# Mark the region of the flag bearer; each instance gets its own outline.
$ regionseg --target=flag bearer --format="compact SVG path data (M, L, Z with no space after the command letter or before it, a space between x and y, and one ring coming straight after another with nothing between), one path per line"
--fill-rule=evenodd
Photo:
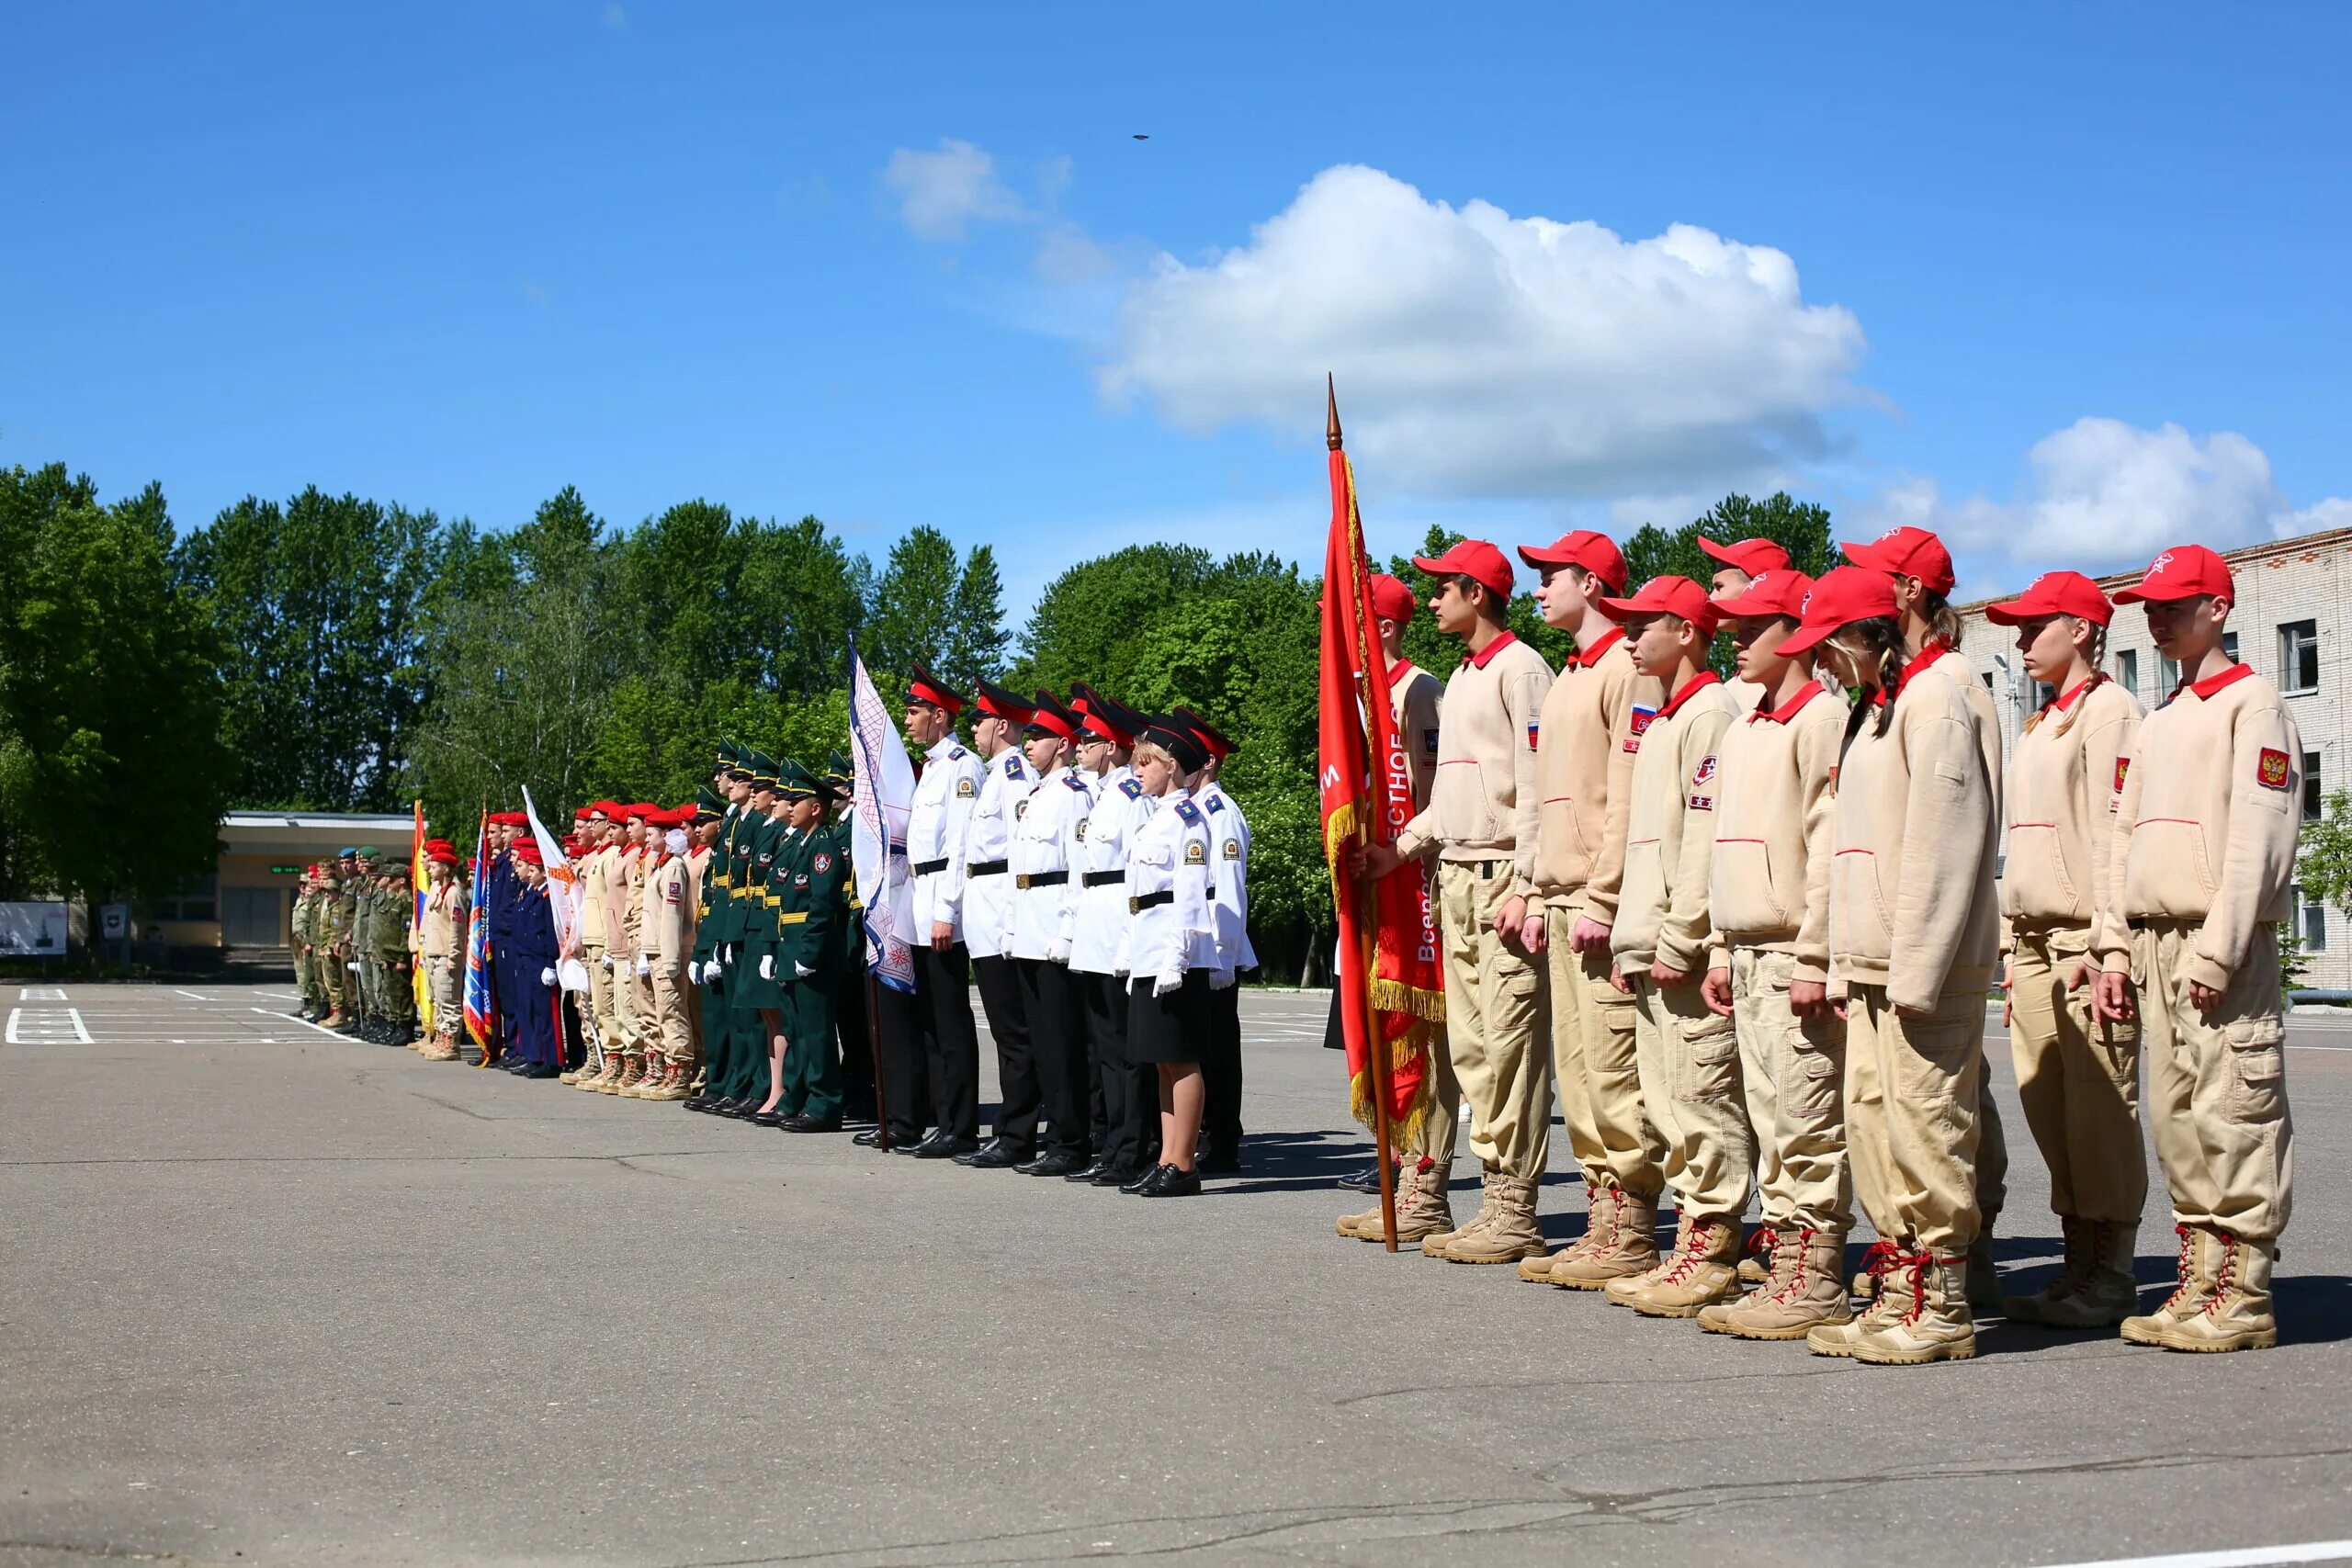
M2140 584L2118 592L2116 602L2143 604L2155 647L2183 671L2183 685L2143 722L2123 770L2113 853L2121 860L2120 895L2111 897L2099 935L2098 1011L2109 1021L2140 1020L2149 1071L2150 1118L2181 1242L2176 1290L2154 1313L2124 1320L2121 1337L2134 1343L2195 1352L2273 1348L2277 1340L2271 1275L2292 1202L2292 1130L2284 1081L2278 924L2289 917L2302 773L2301 736L2274 688L2223 650L2235 587L2225 562L2202 546L2180 546L2158 555Z
M432 1000L434 1032L420 1053L430 1060L456 1060L459 1056L458 1041L464 1027L462 992L467 912L466 891L456 875L459 861L453 846L436 838L426 845L429 881L422 935L422 959L426 966Z
M954 727L965 699L918 662L910 675L904 716L909 744L922 749L922 759L909 812L907 835L917 1004L927 1015L925 1066L933 1098L933 1132L913 1153L922 1158L950 1157L978 1150L978 1037L970 1002L970 976L963 909L967 875L968 827L983 779L983 761L958 741Z

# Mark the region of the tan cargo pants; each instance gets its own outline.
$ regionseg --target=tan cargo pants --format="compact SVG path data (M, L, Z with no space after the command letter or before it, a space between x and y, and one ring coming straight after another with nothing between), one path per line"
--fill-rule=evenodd
M609 951L614 965L609 974L614 1035L607 1041L607 1049L621 1052L639 1051L645 1030L638 1016L633 957L624 949Z
M583 946L582 960L590 979L588 1008L595 1043L606 1050L618 1050L620 1038L614 995L615 974L603 966L607 949L601 945L586 942Z
M1856 1192L1873 1228L1883 1239L1950 1256L1963 1254L1982 1228L1977 1201L1977 1157L1983 1093L1984 997L1974 989L1944 995L1927 1017L1906 1021L1895 1011L1882 987L1855 985L1848 1002L1847 1135Z
M433 1010L433 1029L435 1033L462 1038L466 1035L461 992L461 969L458 959L448 955L435 955L425 960Z
M2142 1216L2147 1190L2147 1171L2139 1113L2140 1026L2098 1021L2091 1011L2097 964L2088 964L2090 978L2071 992L2067 983L2086 963L2090 932L2086 929L2018 930L2008 963L2012 1060L2027 1124L2051 1174L2051 1203L2055 1214L2088 1220L2137 1224Z
M658 1028L646 1032L646 1048L650 1054L658 1038L660 1053L667 1062L691 1067L695 1062L694 1041L689 1021L682 966L656 960L649 982L652 1002L652 1015Z
M1847 1024L1837 1017L1800 1018L1790 1009L1789 991L1795 961L1791 953L1737 946L1731 953L1734 1002L1747 1115L1756 1137L1758 1186L1763 1224L1776 1230L1795 1228L1843 1235L1853 1221L1843 1089L1847 1059Z
M1461 1094L1472 1109L1471 1149L1486 1171L1538 1182L1548 1160L1549 1074L1544 973L1530 956L1495 933L1491 921L1509 897L1514 875L1508 859L1477 863L1441 862L1438 886L1449 1052Z
M1611 960L1605 948L1580 954L1569 949L1569 934L1586 911L1580 898L1545 907L1554 1074L1562 1118L1589 1194L1611 1186L1646 1202L1656 1202L1664 1190L1667 1150L1663 1134L1646 1115L1636 1058L1635 1000L1611 983Z
M2276 1242L2289 1223L2292 1190L2292 1130L2283 1075L2283 1030L2275 924L2260 924L2215 1013L2209 1020L2190 1004L2183 971L2199 929L2193 922L2151 922L2132 934L2132 964L2143 981L2139 995L2143 1051L2149 1066L2148 1115L2177 1223L2221 1230L2245 1240Z
M1736 1220L1746 1211L1756 1148L1742 1099L1740 1056L1734 1021L1709 1010L1697 979L1675 988L1657 986L1645 970L1628 976L1635 1006L1636 1060L1643 1103L1665 1140L1664 1177L1681 1213L1695 1219Z

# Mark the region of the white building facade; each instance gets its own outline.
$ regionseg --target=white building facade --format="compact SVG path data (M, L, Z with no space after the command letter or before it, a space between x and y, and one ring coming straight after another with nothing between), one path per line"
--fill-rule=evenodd
M2285 539L2225 554L2238 598L2230 624L2235 656L2280 689L2301 733L2305 789L2300 807L2307 821L2324 815L2326 795L2352 785L2352 758L2344 746L2347 694L2352 694L2352 649L2347 649L2346 626L2352 600L2352 528ZM2013 749L2026 718L2052 694L2025 676L2013 629L1991 624L1982 614L1987 600L1957 606L1963 623L1962 649L1992 695L2001 718L2005 756ZM2152 645L2143 613L2130 605L2119 607L2108 637L2105 670L2152 710L2174 690L2179 673ZM2307 962L2303 985L2320 990L2352 990L2352 924L2344 912L2307 900L2297 888L2295 927ZM2139 581L2140 570L2098 580L2109 593Z

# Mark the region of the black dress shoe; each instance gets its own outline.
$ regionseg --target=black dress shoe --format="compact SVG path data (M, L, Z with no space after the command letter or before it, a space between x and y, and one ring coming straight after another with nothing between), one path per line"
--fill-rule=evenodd
M775 1127L780 1125L786 1118L786 1113L774 1110L755 1110L743 1118L753 1124L765 1127Z
M975 1152L978 1146L977 1139L944 1137L935 1134L916 1147L916 1157L927 1159L947 1159L958 1154Z
M1108 1167L1091 1179L1091 1185L1105 1188L1122 1188L1136 1180L1146 1173L1144 1168L1134 1166Z
M1082 1183L1091 1183L1112 1168L1106 1159L1099 1156L1082 1168L1067 1173L1064 1178L1066 1181L1076 1184Z
M1336 1185L1343 1189L1364 1193L1377 1193L1380 1186L1380 1168L1376 1164L1365 1169L1338 1179Z
M1018 1173L1030 1176L1047 1178L1065 1178L1080 1168L1084 1162L1080 1156L1059 1152L1048 1152L1038 1158L1014 1167Z
M702 1112L707 1111L710 1107L710 1100L707 1095L696 1095L680 1102L683 1109L692 1111Z
M1231 1150L1219 1150L1204 1153L1196 1158L1195 1174L1236 1174L1242 1168L1238 1152Z
M854 1134L852 1141L857 1145L871 1148L878 1145L880 1138L880 1131L878 1127L862 1131Z
M922 1152L931 1141L925 1138L905 1136L893 1133L889 1144L889 1152L903 1156L923 1157Z
M1162 1171L1171 1168L1154 1165L1120 1186L1118 1190L1131 1195L1139 1194L1148 1187L1159 1179Z
M715 1113L728 1118L740 1120L749 1117L757 1108L756 1102L746 1100L722 1100L714 1108Z
M781 1130L794 1134L835 1134L842 1131L842 1122L837 1119L828 1119L803 1113L786 1118L779 1123Z
M958 1160L972 1168L982 1169L1011 1168L1024 1163L1035 1156L1022 1152L1004 1139L994 1139L984 1145L967 1157Z
M1172 1166L1163 1166L1159 1168L1157 1180L1147 1184L1138 1189L1136 1195L1148 1198L1165 1198L1196 1195L1203 1191L1198 1171L1185 1171Z
M528 1079L536 1080L555 1078L560 1076L560 1069L552 1063L533 1063L518 1070L517 1076Z

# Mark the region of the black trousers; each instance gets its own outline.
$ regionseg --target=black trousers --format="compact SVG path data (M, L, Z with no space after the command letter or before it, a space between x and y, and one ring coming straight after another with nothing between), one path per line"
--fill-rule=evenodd
M942 1133L959 1140L978 1138L978 1038L969 996L969 962L966 947L958 942L944 951L926 945L915 949L919 995L930 1010L933 1028L925 1043L935 1124Z
M1202 1138L1204 1148L1220 1155L1238 1154L1242 1139L1241 1106L1243 1081L1238 1010L1238 985L1208 993L1206 1050L1201 1064L1204 1100Z
M1115 975L1081 974L1088 1032L1094 1060L1093 1102L1100 1107L1101 1121L1095 1131L1095 1153L1106 1164L1122 1168L1139 1168L1158 1145L1158 1069L1151 1064L1133 1064L1127 1050L1130 997L1126 981Z
M1049 1123L1046 1142L1053 1152L1084 1162L1090 1157L1090 1087L1092 1076L1087 1042L1085 1006L1077 977L1065 964L1037 959L1015 959L1030 1027L1034 1056L1045 1114Z
M910 994L879 984L875 994L880 1030L883 1082L881 1086L892 1144L919 1142L930 1126L933 1104L928 1070L929 1038L933 1026L932 1010L920 993ZM919 988L921 966L917 965Z
M1001 956L974 957L971 966L992 1037L999 1067L1001 1101L993 1130L994 1136L1008 1143L1024 1158L1034 1155L1040 1111L1040 1097L1024 996L1012 959Z
M874 1041L869 1028L868 990L873 983L864 964L862 944L852 948L850 971L840 976L835 992L836 1031L840 1046L841 1074L845 1115L856 1120L871 1119L874 1107Z

